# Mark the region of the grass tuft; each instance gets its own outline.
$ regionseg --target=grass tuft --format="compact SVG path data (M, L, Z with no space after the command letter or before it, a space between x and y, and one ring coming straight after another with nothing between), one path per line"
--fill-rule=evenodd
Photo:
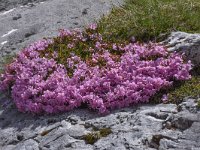
M138 41L142 41L157 40L157 41L161 38L160 35L162 34L166 35L172 31L182 31L194 33L196 32L200 32L200 0L125 0L125 3L123 7L113 9L109 15L104 17L100 20L99 25L100 26L99 31L108 39L106 40L111 40L115 42L125 41L132 36L135 36Z
M6 55L1 58L0 69L0 74L4 72L6 66L11 63L16 56L15 54L10 54L12 55Z
M184 98L189 97L194 98L198 98L200 95L200 76L193 76L191 80L185 81L181 83L178 84L180 84L179 86L175 86L174 88L170 90L168 94L169 100L169 102L176 103L177 103L181 102Z
M100 138L105 137L112 133L111 129L109 128L101 128L103 129L96 130L83 136L83 138L87 144L91 144L92 145L93 144L100 139Z

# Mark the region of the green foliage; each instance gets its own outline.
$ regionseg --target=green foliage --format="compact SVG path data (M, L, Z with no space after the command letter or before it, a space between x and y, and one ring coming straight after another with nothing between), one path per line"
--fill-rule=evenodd
M161 101L162 95L167 93L168 97L168 99L167 103L173 103L178 104L182 102L184 98L189 97L194 98L198 98L200 95L200 76L198 75L194 75L190 80L186 81L181 81L183 82L177 81L174 82L174 86L168 89L164 89L159 92L151 99L151 103L159 103L163 101Z
M105 137L112 133L111 129L109 128L101 128L103 129L96 130L83 136L83 138L87 144L93 144L98 140L103 137Z
M100 136L99 132L94 132L90 133L87 134L86 136L85 134L83 138L87 144L94 144L99 138L100 140Z
M198 108L200 108L200 100L199 98L197 105Z
M191 97L196 98L200 96L200 76L193 76L191 80L180 83L179 84L179 85L174 87L170 92L169 90L169 102L177 103L182 101L183 99L183 98L187 97Z
M137 40L142 41L155 40L159 41L162 36L160 37L161 34L166 35L172 31L176 31L178 30L188 32L200 32L200 0L125 0L125 4L121 8L117 8L113 9L109 15L102 18L99 23L100 28L99 29L102 34L109 40L116 41L114 42L120 41L124 41L132 36L135 36Z
M101 136L104 137L105 137L112 133L111 129L109 128L103 128L99 130Z
M16 56L15 54L10 54L12 55L8 55L2 56L2 57L0 61L0 74L3 73L5 66L11 63Z

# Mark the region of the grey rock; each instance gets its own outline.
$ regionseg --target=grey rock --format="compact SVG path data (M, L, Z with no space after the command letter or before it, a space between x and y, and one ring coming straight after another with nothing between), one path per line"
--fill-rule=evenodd
M29 140L27 140L23 142L16 145L12 150L39 150L39 146L37 142L31 139Z
M141 150L146 149L153 150L158 149L162 150L169 149L173 149L177 150L184 149L200 149L200 112L197 108L196 111L190 111L196 108L196 99L185 99L185 101L178 105L173 104L143 105L116 110L105 116L100 116L96 113L85 109L79 109L69 112L52 116L34 116L20 113L13 107L4 107L0 113L0 118L6 118L1 120L0 124L0 149L10 150L13 149L23 149L32 145L31 149L49 150L47 149L56 150L91 150L124 150ZM94 144L88 144L84 141L83 136L93 132L103 128L111 128L112 133L104 137L100 137ZM5 127L1 126L6 121L11 122ZM12 117L14 113L15 117ZM1 99L0 103L2 103Z
M172 32L167 39L162 42L161 43L165 44L168 48L169 51L175 51L183 53L185 53L186 58L189 60L191 60L194 65L199 66L200 64L200 34L193 34L182 32Z
M4 10L8 10L16 7L17 6L22 5L26 5L34 2L34 3L38 2L42 2L46 0L1 0L0 3L0 11Z
M21 14L17 14L17 15L13 17L13 20L18 20L18 19L22 18Z
M192 113L196 113L198 108L197 109L197 104L195 100L190 98L187 98L187 100L180 104L178 108L179 109L184 110L182 109L190 111ZM197 99L197 101L200 100L200 99Z

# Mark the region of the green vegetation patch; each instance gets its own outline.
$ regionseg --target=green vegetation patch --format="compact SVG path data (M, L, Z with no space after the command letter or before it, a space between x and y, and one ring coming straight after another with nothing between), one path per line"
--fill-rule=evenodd
M197 107L200 108L200 100L198 100L198 102Z
M16 56L15 54L12 54L3 56L2 57L0 61L0 74L3 73L4 69L7 65L11 63Z
M106 137L113 132L111 130L110 128L103 128L98 130L92 131L92 132L85 135L84 135L82 139L84 139L87 144L93 144L101 138L104 137Z
M101 26L100 31L108 40L116 41L125 41L132 36L135 36L137 40L141 41L156 40L161 40L160 34L166 35L172 31L181 31L194 33L196 32L200 32L200 0L125 0L124 6L120 8L115 8L109 15L102 18L99 23L99 26Z
M179 83L180 85L174 87L174 88L170 90L168 94L169 96L169 102L178 103L179 101L181 102L185 97L198 98L200 95L200 76L193 76L191 80L182 82L183 83Z
M167 103L173 103L177 104L181 103L184 99L184 98L188 97L193 98L199 98L200 96L200 77L199 75L197 76L193 76L190 80L184 81L175 81L174 86L167 89L163 89L154 96L152 97L150 102L153 104L160 103L162 102L162 98L163 94L167 94L167 101L164 102Z

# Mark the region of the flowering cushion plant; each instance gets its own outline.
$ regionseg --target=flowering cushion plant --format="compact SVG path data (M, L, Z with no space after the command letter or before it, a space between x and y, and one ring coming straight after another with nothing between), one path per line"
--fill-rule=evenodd
M10 88L12 96L14 102L19 111L24 112L30 112L35 114L48 113L57 113L71 110L80 106L85 103L91 108L97 110L101 113L108 113L110 109L125 107L136 103L149 102L150 98L162 89L172 86L174 80L186 80L190 78L191 62L185 62L182 55L175 53L168 53L165 47L154 43L143 44L137 43L117 43L105 42L100 34L98 33L96 24L92 24L85 31L73 30L60 30L59 36L52 39L44 39L31 45L20 52L13 62L6 67L5 71L1 76L0 86L2 91Z

